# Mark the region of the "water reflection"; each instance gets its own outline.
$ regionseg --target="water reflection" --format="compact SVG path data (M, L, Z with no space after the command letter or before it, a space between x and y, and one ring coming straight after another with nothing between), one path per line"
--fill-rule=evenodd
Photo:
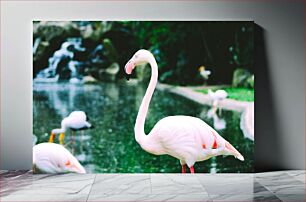
M207 111L207 112L204 110L205 113L201 113L201 115L205 117L206 116L208 118L212 118L213 120L213 128L217 130L222 130L226 128L226 123L225 119L221 117L221 113L219 113L220 115L217 114L215 109L213 108L212 108Z
M122 173L134 173L165 172L169 173L180 172L180 166L179 161L169 156L156 156L148 153L142 150L135 140L133 131L136 117L140 103L145 92L146 86L122 83L106 83L95 85L74 85L67 83L55 83L53 84L35 84L33 89L34 101L33 105L34 129L34 133L38 138L38 143L48 141L48 133L54 128L58 127L62 119L68 115L71 111L77 110L81 110L86 112L95 128L84 132L84 134L77 133L75 137L67 134L65 140L67 147L78 159L88 172L111 173L121 172ZM226 123L222 129L217 129L219 133L233 144L242 154L246 160L241 162L232 157L216 157L204 162L198 163L194 166L197 172L253 172L253 142L244 137L240 128L240 114L235 112L223 110L222 115L222 120ZM165 92L156 91L152 100L146 122L145 128L145 132L149 133L158 120L166 116L175 115L187 115L199 117L214 127L215 119L207 116L209 108L196 103L179 96Z

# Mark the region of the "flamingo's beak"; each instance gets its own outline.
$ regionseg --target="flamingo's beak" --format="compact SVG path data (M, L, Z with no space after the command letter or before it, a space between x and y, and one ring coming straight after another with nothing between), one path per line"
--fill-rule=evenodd
M133 62L132 63L130 59L127 64L125 66L126 79L129 80L130 78L130 76L135 66Z
M130 75L126 73L125 76L128 81L130 79Z

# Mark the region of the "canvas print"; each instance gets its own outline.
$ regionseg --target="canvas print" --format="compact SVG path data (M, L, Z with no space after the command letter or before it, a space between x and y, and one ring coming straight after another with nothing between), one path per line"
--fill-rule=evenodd
M201 173L250 173L254 171L254 69L253 63L254 39L254 23L250 21L33 21L33 173Z

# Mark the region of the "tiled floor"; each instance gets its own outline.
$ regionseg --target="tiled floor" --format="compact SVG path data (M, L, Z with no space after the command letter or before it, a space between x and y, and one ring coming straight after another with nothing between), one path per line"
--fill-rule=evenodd
M26 171L1 171L0 197L0 201L59 201L63 202L74 201L154 201L235 201L286 201L299 202L305 201L305 170L294 170L292 171L283 171L252 174L179 174L74 174L52 175L34 175Z

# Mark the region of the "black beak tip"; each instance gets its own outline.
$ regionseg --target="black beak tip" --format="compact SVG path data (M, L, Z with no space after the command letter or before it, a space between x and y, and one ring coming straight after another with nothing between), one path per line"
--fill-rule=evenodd
M126 74L126 78L128 82L130 79L130 75L128 74Z

